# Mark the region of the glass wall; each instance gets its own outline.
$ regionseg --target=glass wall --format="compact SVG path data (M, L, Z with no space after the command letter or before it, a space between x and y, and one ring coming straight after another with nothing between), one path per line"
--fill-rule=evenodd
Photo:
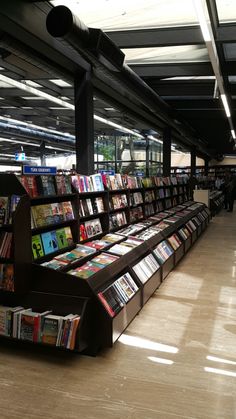
M116 172L135 175L154 175L162 173L162 145L160 141L142 138L137 138L136 136L120 134L114 135L97 135L95 138L95 172L102 170L113 170Z

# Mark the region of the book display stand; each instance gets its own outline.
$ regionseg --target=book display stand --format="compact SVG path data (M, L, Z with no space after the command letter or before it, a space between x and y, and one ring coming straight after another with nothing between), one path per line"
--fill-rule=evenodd
M118 338L152 295L169 273L189 249L209 223L211 213L204 205L190 201L183 203L179 196L185 196L187 189L176 194L178 187L185 188L185 186L176 184L166 185L148 185L143 187L89 192L76 192L35 197L31 199L15 175L0 175L0 196L19 195L19 201L13 216L12 226L14 249L13 257L14 271L14 291L0 288L0 305L12 307L19 305L40 312L50 309L56 316L63 316L63 323L70 312L80 317L78 328L75 330L74 345L66 344L62 337L54 347L69 349L94 355L102 348L112 346ZM100 218L102 232L81 241L81 224L94 219ZM159 193L161 188L166 190L164 200L174 200L177 205L163 213L159 211L158 203L163 200ZM63 262L64 253L69 256L79 247L84 247L89 251L81 257L68 263ZM111 225L110 216L123 211L126 215L126 224L115 227ZM142 220L130 220L130 213L135 206L134 198L143 211ZM106 242L106 247L98 248L87 242L104 242L109 234L114 240ZM91 207L96 209L93 214L85 215L89 203L84 201L99 198ZM50 250L47 240L51 243L55 237L58 246ZM59 259L61 265L53 269L50 261ZM40 238L44 252L41 256L39 249L31 246L39 244ZM42 205L48 220L44 225L41 215ZM145 205L153 205L154 213L146 212ZM140 193L135 198L130 196L136 192ZM8 182L7 190L3 186ZM130 227L133 232L130 237Z

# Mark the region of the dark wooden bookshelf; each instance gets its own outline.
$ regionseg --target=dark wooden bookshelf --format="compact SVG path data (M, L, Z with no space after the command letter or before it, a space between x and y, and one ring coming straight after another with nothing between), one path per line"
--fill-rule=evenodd
M80 315L82 320L77 338L76 351L96 354L100 348L112 345L132 320L170 272L205 229L210 219L210 215L200 222L200 226L196 225L196 230L191 235L161 266L144 284L139 279L131 268L150 253L158 261L153 251L158 244L174 233L187 222L195 217L205 208L203 204L165 229L122 256L87 279L84 279L68 274L68 270L79 267L100 253L104 252L117 243L111 243L105 248L77 261L65 266L62 270L54 270L39 264L50 260L55 256L74 249L77 243L86 244L86 242L98 239L110 232L117 232L126 226L109 229L109 215L121 211L125 211L127 217L128 225L145 221L148 216L143 213L143 217L133 220L130 224L130 212L133 206L124 207L114 210L109 209L109 197L115 194L126 194L128 203L130 203L130 193L141 192L143 197L146 190L155 190L156 201L170 199L171 197L157 198L157 189L171 188L171 185L108 191L87 192L53 196L30 198L18 180L14 175L10 175L11 188L3 189L0 193L4 196L11 194L20 194L21 198L13 218L13 222L10 226L13 233L14 246L12 259L15 271L15 293L0 290L0 304L29 306L36 310L52 309L55 314L63 315L73 312ZM110 316L97 295L111 285L127 271L138 286L138 290L134 295L114 317ZM40 234L40 232L53 230L70 225L74 244L66 248L60 249L37 260L32 260L31 238L32 234ZM31 230L30 215L30 206L63 201L71 201L73 206L75 219L53 224L40 228ZM91 219L100 218L103 232L82 241L79 240L79 230L80 222L89 221L90 217L79 217L79 199L84 199L103 196L105 212L91 215ZM193 201L188 201L183 205L187 208L192 205ZM136 205L143 209L149 202ZM148 228L146 224L137 234ZM119 242L128 238L124 236ZM185 197L185 192L180 193Z

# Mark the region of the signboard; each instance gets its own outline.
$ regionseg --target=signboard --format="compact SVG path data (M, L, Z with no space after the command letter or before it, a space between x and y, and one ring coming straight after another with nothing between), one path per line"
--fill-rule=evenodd
M23 174L27 175L56 175L57 173L57 168L55 167L37 166L32 166L24 165L22 169L23 173Z
M99 170L99 173L102 174L107 175L105 174L110 175L115 175L115 171L113 170Z
M136 172L135 174L136 176L143 177L144 176L144 172Z
M27 158L26 157L24 152L19 152L21 153L15 153L15 161L23 161Z

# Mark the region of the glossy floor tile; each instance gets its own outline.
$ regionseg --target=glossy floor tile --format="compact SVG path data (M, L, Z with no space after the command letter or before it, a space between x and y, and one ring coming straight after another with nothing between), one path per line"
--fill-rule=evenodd
M103 351L95 358L39 349L30 349L3 341L0 342L0 419L83 419L161 419L194 418L201 419L210 418L231 419L236 418L236 213L229 214L223 211L211 221L210 226L185 257L168 277L112 349Z

